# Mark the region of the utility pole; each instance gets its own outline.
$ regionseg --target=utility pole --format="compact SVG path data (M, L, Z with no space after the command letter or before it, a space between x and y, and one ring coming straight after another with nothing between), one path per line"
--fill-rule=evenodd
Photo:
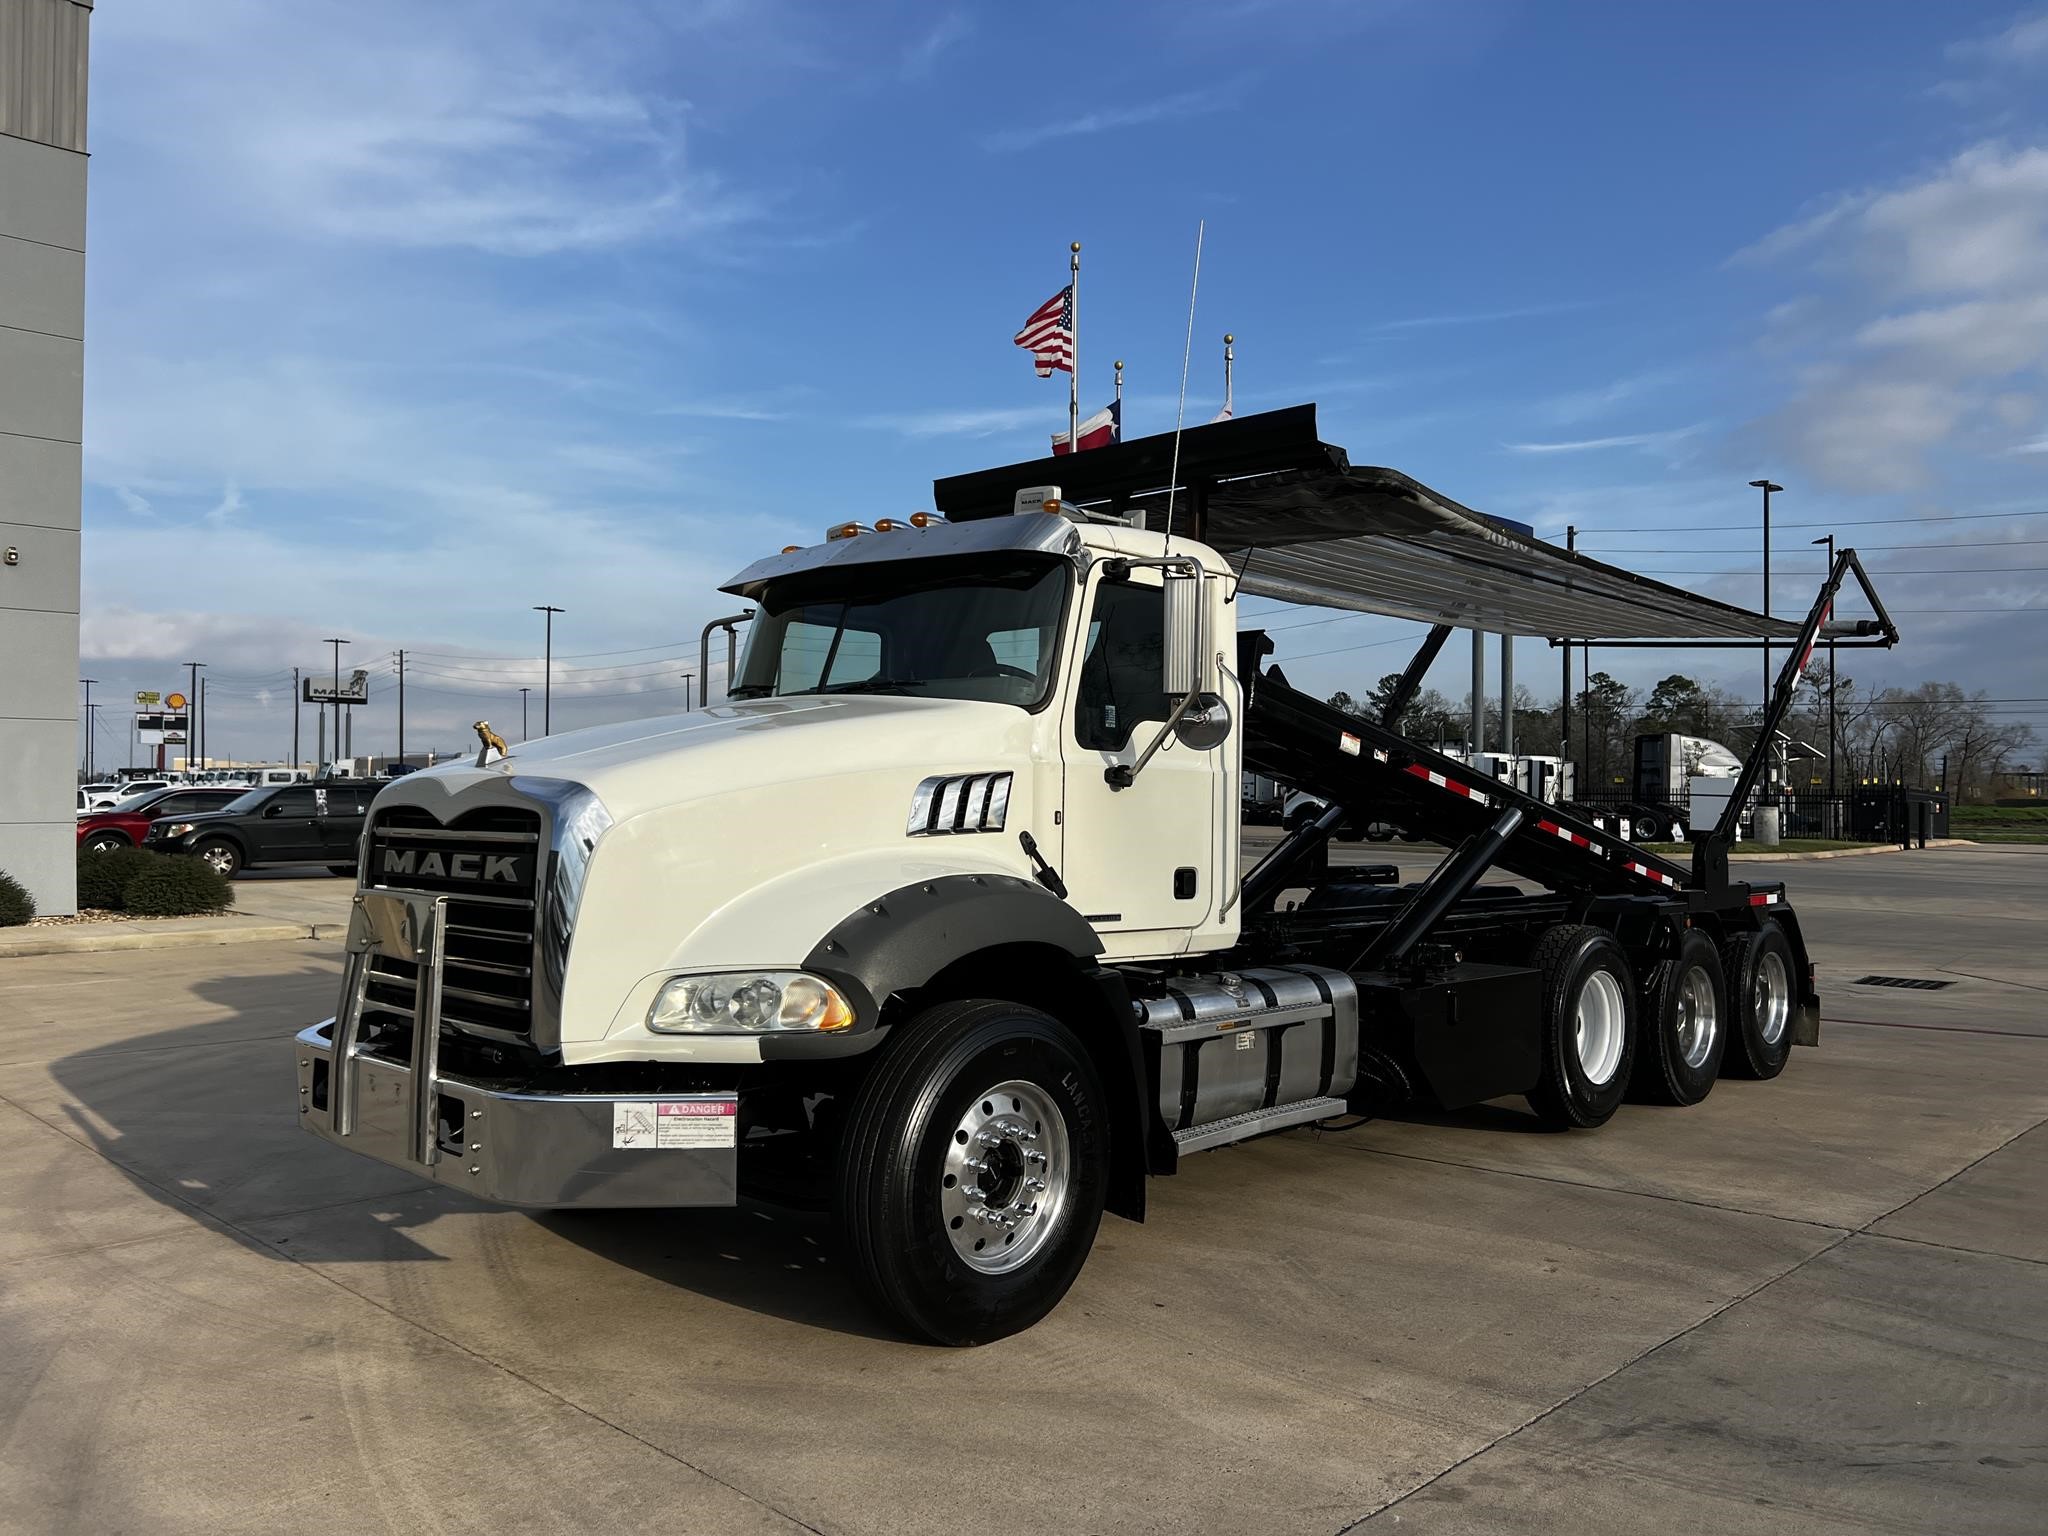
M1771 498L1773 493L1781 493L1785 488L1765 478L1751 481L1749 485L1762 491L1762 611L1766 619L1770 618L1771 602L1770 576L1771 564L1770 530ZM1771 698L1771 645L1767 632L1763 639L1761 709L1762 714L1768 714Z
M86 782L91 782L93 778L94 758L94 747L92 727L92 715L91 688L98 679L80 679L84 687L84 702L83 706L86 725L86 736L84 762Z
M190 675L189 692L187 696L187 719L185 760L188 773L196 768L195 757L199 703L199 691L198 674L207 664L195 662L187 662Z
M551 733L551 667L552 621L554 615L566 610L552 605L534 605L533 611L541 611L545 614L544 667L544 708L543 731L544 737Z
M202 767L211 766L207 751L206 732L208 724L206 708L206 697L209 681L201 678L200 685L198 726L199 732L199 747Z
M527 740L528 730L528 697L531 688L523 685L519 690L521 697L522 719L521 733L522 741Z
M405 651L401 649L397 650L398 675L398 760L402 765L405 759Z
M691 696L692 686L696 674L692 672L685 672L680 675L685 682L685 712L690 712L691 706Z
M300 668L293 667L293 712L291 756L289 766L295 771L299 765L300 749L300 703L302 691Z
M339 651L342 646L351 642L345 638L329 637L322 641L333 646L333 668L330 704L333 715L333 744L335 757L341 755L342 720L339 699Z

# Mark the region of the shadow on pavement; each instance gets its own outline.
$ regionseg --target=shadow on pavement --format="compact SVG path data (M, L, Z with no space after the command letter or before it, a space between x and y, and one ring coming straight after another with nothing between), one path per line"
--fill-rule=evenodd
M832 1249L826 1216L765 1206L692 1210L521 1211L491 1206L320 1141L298 1128L292 1037L305 1023L331 1014L337 970L305 950L291 957L269 956L264 972L197 982L192 993L222 1014L206 1022L121 1039L75 1051L49 1064L55 1100L33 1108L100 1153L144 1195L275 1259L309 1263L446 1263L451 1257L413 1234L458 1213L506 1225L482 1251L504 1253L501 1241L530 1223L612 1263L721 1302L811 1326L865 1337L896 1338L877 1323Z

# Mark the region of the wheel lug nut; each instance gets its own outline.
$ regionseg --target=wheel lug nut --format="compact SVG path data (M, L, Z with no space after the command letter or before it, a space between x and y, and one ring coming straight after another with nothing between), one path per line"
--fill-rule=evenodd
M1024 1181L1025 1188L1035 1194L1043 1192L1047 1187L1046 1181L1036 1178L1030 1178Z

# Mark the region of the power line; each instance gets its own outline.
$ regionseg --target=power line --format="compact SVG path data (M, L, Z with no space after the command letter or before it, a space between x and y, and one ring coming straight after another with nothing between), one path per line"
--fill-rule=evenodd
M1963 514L1881 519L1836 519L1820 522L1775 524L1780 528L1813 528L1824 529L1861 526L1885 526L2047 516L2039 509L2033 511ZM1725 524L1710 525L1668 525L1659 527L1579 528L1581 534L1699 532L1729 532Z

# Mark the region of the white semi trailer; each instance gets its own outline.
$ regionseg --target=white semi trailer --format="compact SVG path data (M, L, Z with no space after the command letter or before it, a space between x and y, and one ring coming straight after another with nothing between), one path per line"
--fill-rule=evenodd
M1549 804L1289 688L1263 635L1234 622L1245 590L1419 616L1436 624L1406 688L1448 631L1439 589L1461 550L1522 575L1474 581L1490 627L1575 634L1721 633L1767 622L1527 541L1391 472L1353 470L1302 409L1189 431L1172 481L1159 438L938 483L939 517L838 525L820 543L761 559L728 582L752 626L729 698L695 713L576 732L412 774L380 791L367 823L338 1015L298 1035L297 1108L309 1132L484 1199L522 1207L721 1206L744 1197L829 1204L853 1275L905 1331L949 1345L986 1341L1029 1325L1056 1305L1084 1263L1103 1212L1142 1220L1147 1181L1203 1149L1412 1098L1452 1107L1519 1093L1554 1126L1598 1126L1632 1086L1674 1103L1696 1102L1724 1070L1770 1078L1819 1027L1812 967L1782 886L1729 881L1725 838L1702 837L1691 870L1633 848ZM1421 883L1352 883L1325 862L1327 837L1349 815L1415 829L1453 850ZM1248 869L1239 856L1242 773L1312 788L1331 808ZM1585 595L1555 615L1547 583L1562 560ZM1821 629L1819 606L1806 627L1774 630L1800 652ZM1598 627L1599 603L1655 613Z

